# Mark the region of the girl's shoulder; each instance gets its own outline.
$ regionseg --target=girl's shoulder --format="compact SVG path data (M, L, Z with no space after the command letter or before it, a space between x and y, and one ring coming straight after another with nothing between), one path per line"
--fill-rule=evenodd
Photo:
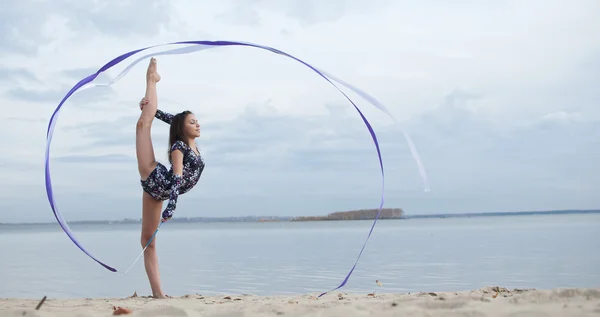
M187 144L180 140L178 140L174 142L171 148L171 152L175 150L179 150L183 153L185 154L189 149L189 147Z

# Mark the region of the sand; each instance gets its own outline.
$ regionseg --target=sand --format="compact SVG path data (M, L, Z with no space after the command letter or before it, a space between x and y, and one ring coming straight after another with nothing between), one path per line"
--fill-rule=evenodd
M197 294L160 300L136 296L127 298L101 299L46 299L39 309L35 309L41 299L0 299L0 316L113 316L116 307L130 308L131 313L120 316L209 316L213 317L240 316L373 316L462 316L466 317L491 316L531 317L544 316L600 316L600 289L509 290L496 287L489 287L477 290L462 292L390 294L347 294L343 292L336 292L317 299L314 294L291 296L263 296L241 295L204 296Z

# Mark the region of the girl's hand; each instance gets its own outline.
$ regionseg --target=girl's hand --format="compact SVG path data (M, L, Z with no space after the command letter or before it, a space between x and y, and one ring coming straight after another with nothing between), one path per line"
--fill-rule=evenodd
M143 106L147 104L148 104L148 100L144 97L145 98L142 98L139 104L141 110L142 108L143 110Z

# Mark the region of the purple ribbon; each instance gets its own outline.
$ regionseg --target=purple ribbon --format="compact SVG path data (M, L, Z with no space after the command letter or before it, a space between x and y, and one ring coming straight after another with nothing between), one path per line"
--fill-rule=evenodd
M382 182L381 200L379 208L370 230L358 256L349 272L339 286L327 292L320 294L319 297L344 286L355 269L362 254L378 220L384 203L384 185L385 181L383 164L379 145L375 132L366 118L355 103L339 88L332 81L332 80L342 84L364 97L374 106L389 114L385 107L363 91L322 72L305 62L293 56L274 48L245 42L223 41L181 41L164 44L151 46L129 52L121 55L115 58L106 64L97 71L78 82L64 97L52 115L48 126L47 135L47 140L45 156L45 174L46 190L49 202L55 217L62 228L69 238L86 254L98 263L107 269L113 272L117 272L116 269L104 263L92 255L75 237L68 225L59 212L56 207L52 188L52 184L50 172L50 146L53 132L59 112L61 108L68 98L83 87L92 83L101 73L106 71L130 57L136 54L149 49L161 46L172 45L189 45L197 47L189 47L176 50L169 53L158 53L154 55L169 54L183 54L207 48L230 46L243 46L259 48L265 50L288 57L304 65L312 70L332 85L352 104L359 114L370 133L376 148L381 170ZM421 170L421 175L426 182L423 169L415 149L407 134L405 133L407 140L411 146L411 150ZM133 66L131 64L125 71L125 72ZM144 58L140 58L134 64L138 62ZM123 77L123 73L117 77Z

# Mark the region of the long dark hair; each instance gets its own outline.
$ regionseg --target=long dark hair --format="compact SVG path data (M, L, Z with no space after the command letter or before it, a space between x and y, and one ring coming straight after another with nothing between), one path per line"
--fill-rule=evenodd
M169 136L168 158L170 163L172 163L171 154L171 149L173 145L176 141L182 141L187 144L185 139L184 130L185 120L188 115L193 113L187 110L177 114L173 116L170 127Z

